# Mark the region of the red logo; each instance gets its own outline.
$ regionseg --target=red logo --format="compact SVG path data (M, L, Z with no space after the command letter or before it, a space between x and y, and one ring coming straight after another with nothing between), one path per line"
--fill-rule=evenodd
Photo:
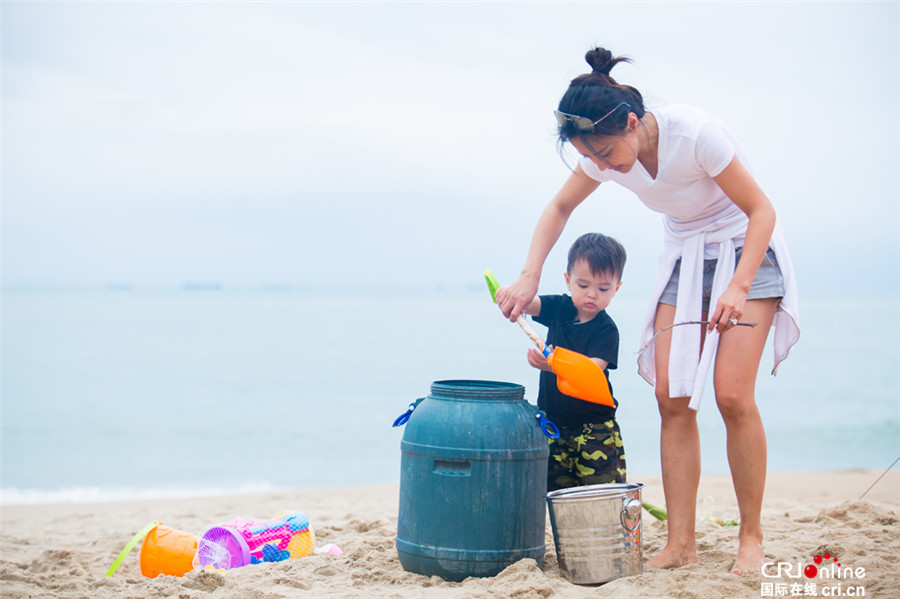
M823 555L816 555L813 559L814 564L808 564L804 570L804 573L807 578L815 578L818 573L818 568L823 562L823 560L833 560L837 567L841 567L837 557L832 557L830 553L827 552Z

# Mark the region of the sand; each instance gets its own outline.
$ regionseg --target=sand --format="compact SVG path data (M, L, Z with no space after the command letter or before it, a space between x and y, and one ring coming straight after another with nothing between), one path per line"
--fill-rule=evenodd
M569 584L560 573L548 520L547 554L541 567L533 560L518 561L496 576L452 583L403 571L394 548L399 490L396 485L291 491L272 494L94 504L3 506L0 540L0 595L9 598L86 598L272 599L287 597L358 598L561 598L614 597L621 599L811 596L810 580L768 570L775 578L758 575L736 576L729 572L737 542L737 527L721 527L713 518L737 518L736 503L728 476L704 476L699 494L698 517L712 516L696 525L701 563L677 569L653 571L592 587ZM900 553L900 472L890 471L861 502L858 498L881 472L853 471L770 474L764 507L765 551L770 562L790 564L794 571L827 552L839 558L842 567L864 568L864 578L817 580L816 596L824 596L824 586L841 587L845 596L862 588L865 597L900 597L900 579L893 568ZM324 554L230 570L226 575L196 570L181 578L166 576L151 579L141 576L137 547L112 578L103 575L132 535L153 520L196 534L217 523L231 520L236 516L266 518L285 510L301 510L309 516L320 544L335 543L344 551L340 556ZM644 513L644 560L654 554L665 541L665 525ZM659 477L631 478L645 484L643 500L663 505Z

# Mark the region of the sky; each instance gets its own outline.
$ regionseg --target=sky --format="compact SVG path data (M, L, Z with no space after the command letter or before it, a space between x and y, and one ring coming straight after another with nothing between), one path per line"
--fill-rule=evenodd
M482 289L481 272L492 267L504 281L514 278L522 265L537 217L569 173L557 152L553 111L571 79L589 69L582 56L597 44L634 59L612 72L618 80L639 88L650 106L684 102L705 108L726 122L746 148L754 173L773 202L785 229L801 289L817 293L897 292L900 252L900 3L652 3L614 3L8 2L0 4L2 23L2 198L2 282L5 288L128 285L138 288L216 282L228 287L281 286L318 289ZM577 209L543 272L560 281L567 247L581 232L601 231L622 241L630 255L624 278L635 291L650 287L661 240L660 219L628 192L609 183Z

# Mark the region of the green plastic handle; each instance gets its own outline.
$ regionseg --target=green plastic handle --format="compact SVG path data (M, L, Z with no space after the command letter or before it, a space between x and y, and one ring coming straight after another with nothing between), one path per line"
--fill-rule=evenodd
M484 270L484 274L488 288L491 294L492 300L496 304L496 293L500 285L496 278L491 269Z
M139 531L128 543L119 555L114 561L105 575L107 577L111 577L121 565L127 555L131 552L135 545L153 529L160 525L160 522L152 522Z
M649 512L653 516L658 520L663 521L667 521L667 509L655 506L646 502L642 503L643 508Z

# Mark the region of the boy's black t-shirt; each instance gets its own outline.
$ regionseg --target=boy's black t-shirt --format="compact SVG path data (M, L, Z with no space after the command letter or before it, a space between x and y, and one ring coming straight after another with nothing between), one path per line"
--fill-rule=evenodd
M617 327L605 310L586 323L576 323L577 311L569 295L540 296L541 311L539 316L534 317L535 321L548 327L547 345L569 349L589 357L603 359L609 363L604 372L609 382L609 370L617 368L619 337ZM557 386L557 377L553 372L541 371L538 405L556 425L570 427L577 427L587 423L601 423L615 418L615 408L578 399L561 393ZM609 384L610 393L613 394L612 384Z

